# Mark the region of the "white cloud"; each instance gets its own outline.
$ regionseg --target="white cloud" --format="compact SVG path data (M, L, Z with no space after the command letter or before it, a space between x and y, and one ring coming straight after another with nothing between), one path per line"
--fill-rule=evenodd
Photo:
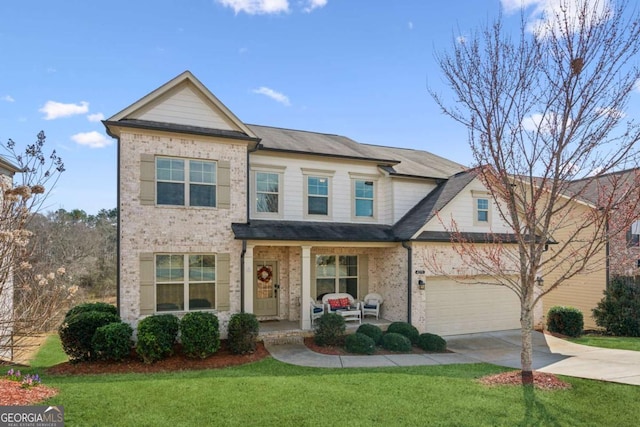
M304 12L309 13L315 9L320 8L326 6L328 0L307 0L307 5L304 9L303 8Z
M10 102L15 102L15 100L12 96L8 95L6 95L1 98L3 101Z
M105 118L103 113L94 113L96 114L91 114L87 115L87 119L91 122L99 122L103 120Z
M624 111L615 109L608 107L604 108L599 108L597 109L597 113L602 116L609 116L613 118L621 119L625 117L626 115Z
M410 29L411 31L414 27L414 26L413 22L409 21L408 24L409 31Z
M251 15L260 14L275 14L287 12L289 11L289 4L288 0L216 0L217 2L226 7L232 8L236 14L243 12Z
M81 114L86 114L89 109L89 103L84 101L83 101L78 104L66 104L53 101L47 101L46 103L39 111L44 113L47 115L43 118L46 120L51 120L59 118L64 117Z
M267 87L262 86L258 89L254 89L252 93L261 94L273 99L278 102L286 106L291 106L289 98L285 95Z
M557 28L560 21L566 16L571 29L578 30L579 26L578 18L581 10L586 5L590 15L586 18L593 22L587 22L588 26L596 25L604 19L608 19L608 15L612 9L610 0L578 0L563 2L556 0L501 0L503 8L507 14L515 13L521 10L532 9L528 19L527 30L544 38L551 28Z
M90 131L92 132L79 133L72 136L71 139L78 144L87 146L91 148L102 148L108 146L112 144L112 140L108 138L102 134L96 131Z

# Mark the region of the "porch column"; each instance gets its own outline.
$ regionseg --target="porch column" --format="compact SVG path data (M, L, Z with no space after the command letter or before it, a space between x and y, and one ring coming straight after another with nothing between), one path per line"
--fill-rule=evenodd
M244 287L244 309L246 313L254 313L253 301L254 302L253 294L254 296L254 284L255 276L253 271L254 257L254 245L247 245L245 254L244 259L244 276L245 280Z
M311 254L310 256L311 246L301 246L302 253L301 266L301 301L300 305L301 309L301 329L306 330L311 329L310 314L311 284Z

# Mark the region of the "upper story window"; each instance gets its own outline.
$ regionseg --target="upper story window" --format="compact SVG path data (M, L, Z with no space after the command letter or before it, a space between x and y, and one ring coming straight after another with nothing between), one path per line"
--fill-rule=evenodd
M267 172L256 172L255 176L256 186L256 212L261 213L279 213L280 197L280 174Z
M155 262L156 311L184 311L208 309L213 309L216 305L215 297L216 269L216 256L212 254L156 254Z
M301 168L303 176L304 188L304 207L304 216L308 218L321 219L330 219L332 215L332 179L336 171L315 169Z
M200 207L216 207L216 162L208 161L158 157L156 161L156 204L161 205L193 206Z
M364 217L373 218L375 215L375 183L373 180L355 179L354 182L354 202L355 206L354 213L354 217Z
M284 172L286 167L271 165L254 165L251 166L251 180L250 184L251 188L251 215L256 218L282 218L284 215Z
M491 221L491 212L490 193L486 191L480 191L472 190L473 202L473 224L477 226L488 226Z
M640 220L635 220L632 224L627 234L627 247L640 247Z

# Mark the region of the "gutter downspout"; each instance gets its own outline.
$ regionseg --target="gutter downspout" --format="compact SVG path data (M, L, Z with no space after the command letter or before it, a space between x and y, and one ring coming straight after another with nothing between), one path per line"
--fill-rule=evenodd
M407 261L407 272L408 280L407 284L408 288L407 287L408 292L407 305L408 310L407 317L407 321L410 325L412 322L412 314L411 316L412 310L412 247L405 241L402 242L402 247L406 249L408 258Z
M247 149L246 158L246 220L249 224L250 214L250 167L249 163L250 157L250 153L257 151L262 147L259 141L253 149ZM242 240L242 244L240 272L240 293L241 307L240 312L245 313L244 303L245 295L245 257L247 244L247 240Z

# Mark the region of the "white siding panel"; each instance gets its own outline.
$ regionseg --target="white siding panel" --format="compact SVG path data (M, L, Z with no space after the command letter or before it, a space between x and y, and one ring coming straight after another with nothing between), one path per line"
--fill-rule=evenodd
M212 105L206 102L189 86L184 86L164 100L150 109L141 113L136 119L160 122L225 130L235 130L225 119L223 115Z
M400 219L414 206L437 186L434 184L421 181L393 180L393 201L392 205L393 209L393 222L395 223Z
M520 328L520 314L519 301L515 293L505 287L496 285L468 285L460 284L450 280L433 280L427 279L426 291L426 328L427 332L443 335L452 335L504 330Z

